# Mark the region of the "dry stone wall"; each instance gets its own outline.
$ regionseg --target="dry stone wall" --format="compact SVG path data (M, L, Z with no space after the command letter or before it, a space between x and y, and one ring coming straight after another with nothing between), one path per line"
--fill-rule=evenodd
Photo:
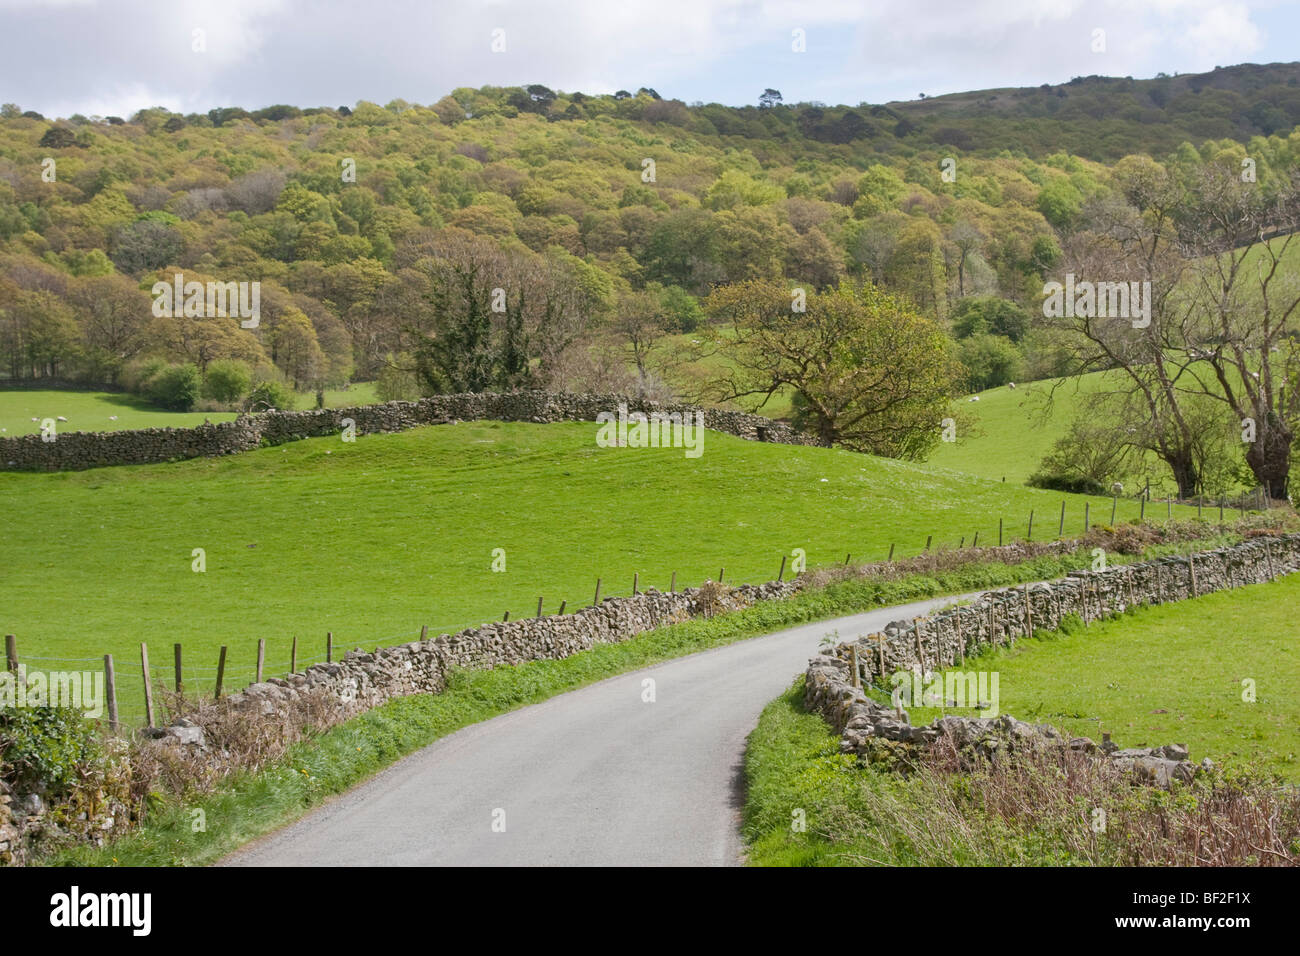
M841 751L866 755L882 740L909 745L930 746L947 736L956 746L990 753L1055 743L1117 761L1145 781L1164 786L1174 779L1190 779L1193 772L1185 745L1121 750L1106 740L1099 744L1087 738L1067 739L1049 725L1030 725L1007 715L978 718L946 716L926 726L911 726L906 711L872 701L853 680L853 663L856 659L860 683L889 687L889 677L899 671L926 674L957 666L985 647L1007 645L1037 629L1055 629L1070 614L1089 622L1140 605L1177 601L1228 588L1268 581L1300 570L1300 534L1255 538L1231 547L1107 568L1073 572L1062 580L988 592L971 604L909 621L893 621L883 632L833 646L811 661L805 675L805 705L821 715L841 737Z
M818 438L762 416L720 409L643 401L615 395L586 395L528 391L512 393L477 393L435 396L412 402L397 401L374 405L305 411L275 411L243 416L234 421L183 429L159 428L110 432L58 432L53 441L44 441L39 434L0 438L0 469L45 471L78 470L111 465L142 464L233 454L293 440L341 434L345 419L351 419L358 434L390 432L453 421L485 420L545 423L565 421L594 421L600 412L616 413L621 403L631 412L692 415L702 411L705 428L756 441L805 445L824 445Z
M717 613L742 609L760 601L787 598L798 588L793 581L724 588L714 584L666 594L653 589L628 597L613 597L574 613L490 624L371 652L354 649L337 662L315 664L298 674L253 685L225 699L228 706L268 715L279 701L289 700L302 692L324 691L337 696L354 712L364 711L397 697L423 693L439 693L445 688L447 672L454 668L486 669L544 659L561 659L604 643L617 643L659 627Z

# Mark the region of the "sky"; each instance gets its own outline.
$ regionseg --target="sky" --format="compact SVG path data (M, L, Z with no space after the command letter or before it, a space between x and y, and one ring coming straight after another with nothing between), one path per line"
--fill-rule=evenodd
M1134 76L1208 71L1219 65L1300 61L1300 0L878 0L874 2L770 0L121 0L0 0L0 100L53 117L128 115L153 105L188 114L222 106L350 106L361 100L431 104L458 86L545 84L553 89L597 94L650 86L667 99L753 105L766 87L780 90L786 102L879 103L974 89L1064 82L1077 75Z

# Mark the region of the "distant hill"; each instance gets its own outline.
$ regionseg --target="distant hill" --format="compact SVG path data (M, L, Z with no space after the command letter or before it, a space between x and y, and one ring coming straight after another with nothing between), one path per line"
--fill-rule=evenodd
M904 127L891 130L896 137L950 144L969 150L1001 149L1011 142L1032 154L1060 149L1104 162L1139 150L1154 155L1174 150L1184 141L1198 143L1208 139L1247 141L1250 137L1285 132L1300 124L1300 62L1261 65L1249 64L1217 68L1213 72L1140 79L1097 76L1077 77L1066 84L970 91L888 104L884 109Z

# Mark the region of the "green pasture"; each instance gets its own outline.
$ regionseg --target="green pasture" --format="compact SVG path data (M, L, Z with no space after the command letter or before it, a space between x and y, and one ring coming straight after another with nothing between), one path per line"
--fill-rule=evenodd
M214 423L233 420L237 413L217 411L174 412L157 408L141 397L126 393L60 390L0 390L0 435L39 434L41 419L50 418L56 419L56 432L94 432L164 427L187 428L209 421ZM356 383L346 390L332 389L325 392L325 407L339 407L372 404L378 401L373 383ZM315 392L297 393L296 409L315 408ZM61 415L67 422L57 421Z
M557 612L590 603L599 577L603 596L629 594L636 573L642 588L694 585L725 571L727 583L769 581L800 547L810 567L844 561L850 553L857 562L918 554L933 534L933 548L996 542L1001 518L1006 541L1026 535L1029 511L1035 509L1035 539L1056 537L1062 500L1066 502L1066 535L1082 533L1085 499L843 451L749 442L708 431L700 458L686 458L682 449L598 448L595 424L480 423L425 427L397 434L312 439L225 458L50 474L0 473L0 499L6 503L5 535L0 542L0 632L16 634L22 658L89 659L113 652L123 681L138 673L139 644L147 641L156 671L170 673L173 643L182 643L189 687L211 685L220 646L229 646L227 687L251 678L258 639L267 640L267 676L285 672L295 635L301 664L323 656L326 632L333 632L338 650L412 641L426 623L434 635L510 616ZM1090 499L1092 522L1110 522L1110 500ZM1137 502L1120 501L1117 520L1136 518ZM492 571L494 549L504 550L505 572ZM205 571L193 571L195 549L203 549Z

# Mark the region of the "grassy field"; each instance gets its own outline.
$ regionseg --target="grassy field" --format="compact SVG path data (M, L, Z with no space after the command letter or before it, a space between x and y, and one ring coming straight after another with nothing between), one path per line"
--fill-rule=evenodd
M57 432L93 432L162 427L194 427L208 419L214 422L231 421L237 416L234 412L173 412L156 408L141 397L125 393L52 390L0 390L0 434L15 435L40 433L40 419L64 417L69 421L56 423Z
M1292 609L1300 597L1300 578L1291 578L1138 611L1104 622L1046 635L969 660L966 670L996 670L1000 676L1000 711L1097 739L1107 730L1120 746L1188 743L1194 761L1209 756L1234 780L1247 772L1300 781L1300 649L1295 645ZM758 865L1026 865L1124 862L1125 842L1122 831L1110 845L1099 841L1077 856L1079 830L1087 828L1091 803L1061 790L1059 805L1044 806L1009 822L989 812L987 781L928 775L905 777L885 769L857 766L856 757L839 753L838 739L821 717L802 709L802 676L788 692L765 708L745 755L748 789L744 828L751 863ZM1195 811L1195 805L1147 788L1123 788L1108 813L1136 818L1176 807ZM936 709L910 708L912 724L925 724L941 713ZM1242 700L1243 679L1256 680L1256 702ZM806 830L791 828L792 807L804 811Z
M323 437L224 458L54 474L0 473L0 496L8 506L0 557L4 586L0 632L16 634L23 657L92 658L110 652L123 661L138 662L139 642L148 641L160 673L169 666L171 644L183 642L191 682L211 681L220 645L229 645L228 683L250 676L258 638L268 640L268 675L286 670L291 637L300 638L299 662L320 657L329 630L340 648L394 644L413 639L425 623L434 634L495 619L535 614L540 595L548 613L589 603L599 576L604 596L630 593L634 571L644 587L697 584L725 567L728 583L771 580L792 548L805 548L809 565L884 559L893 543L898 557L919 553L932 533L935 547L953 546L979 532L981 543L996 543L999 518L1006 518L1006 538L1023 537L1030 508L1038 514L1035 539L1055 537L1062 495L842 451L756 443L708 432L702 457L688 460L680 449L597 448L592 424L461 423L343 441ZM1068 497L1066 535L1083 531L1083 498ZM1110 501L1092 498L1093 522L1109 521ZM505 549L506 573L491 571L495 548ZM205 572L191 570L195 548L205 549ZM1120 519L1136 516L1136 502L1120 502Z
M938 444L928 460L932 465L1009 483L1022 484L1036 471L1042 458L1065 431L1075 412L1075 400L1079 393L1074 383L1061 386L1056 393L1050 414L1046 414L1049 392L1053 383L1049 380L1017 386L1014 390L1004 386L979 393L979 403L959 402L954 411L968 420L965 427L959 428L956 442Z
M210 419L213 423L234 420L235 412L173 412L157 408L138 396L125 393L57 390L0 390L0 435L15 435L40 433L40 419L66 417L68 422L57 422L57 431L82 431L91 432L160 427L192 427ZM358 383L345 390L326 390L325 398L326 407L373 404L377 400L373 383ZM315 407L315 393L298 393L296 407L303 410Z
M1187 860L1189 833L1238 825L1243 817L1209 808L1226 790L1244 787L1250 804L1288 798L1273 779L1300 781L1300 656L1290 610L1300 598L1300 580L1295 577L1138 611L1108 621L1036 638L967 662L967 670L996 670L1000 676L1000 711L1098 739L1107 730L1122 748L1186 742L1194 762L1209 756L1218 766L1215 788L1200 785L1175 797L1151 787L1063 787L1059 773L953 775L931 771L905 776L879 766L858 766L857 757L839 752L839 738L818 715L803 710L802 678L764 710L746 749L744 829L750 864L765 866L939 866L1132 865ZM1103 807L1112 825L1105 835L1087 834L1093 809ZM916 707L908 711L913 724L928 723L941 711ZM1244 679L1256 680L1256 702L1242 700ZM1284 841L1295 823L1273 821ZM800 810L806 829L792 827L792 810Z
M1294 609L1300 605L1300 578L1292 576L1267 584L1216 593L1191 601L1140 609L1132 615L1057 632L980 655L970 668L1000 673L1000 711L1033 722L1044 722L1099 741L1105 731L1123 746L1155 746L1173 742L1188 744L1196 761L1207 755L1217 761L1250 761L1300 781L1300 646L1297 642ZM930 707L909 710L914 724L926 724L943 712ZM1243 702L1243 681L1254 681L1255 702Z

